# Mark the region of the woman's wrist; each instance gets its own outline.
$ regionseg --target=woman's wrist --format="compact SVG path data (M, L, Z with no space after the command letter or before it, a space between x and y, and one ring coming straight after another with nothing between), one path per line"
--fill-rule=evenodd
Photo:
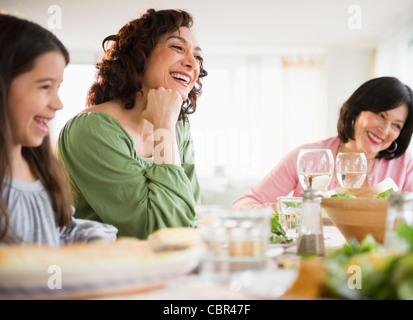
M179 151L176 139L175 128L171 129L165 128L154 129L153 137L154 145L154 149L153 153L154 157L154 162L159 164L162 163L174 164L179 166L181 165Z

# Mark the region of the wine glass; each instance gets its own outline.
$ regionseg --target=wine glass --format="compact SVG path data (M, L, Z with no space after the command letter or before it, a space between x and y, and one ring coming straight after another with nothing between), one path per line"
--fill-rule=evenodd
M363 183L366 177L367 171L367 161L364 153L338 153L336 159L336 174L339 184L344 188L359 188Z
M304 189L317 189L326 192L331 181L334 170L334 161L332 153L330 149L300 149L297 161L297 169L299 180Z

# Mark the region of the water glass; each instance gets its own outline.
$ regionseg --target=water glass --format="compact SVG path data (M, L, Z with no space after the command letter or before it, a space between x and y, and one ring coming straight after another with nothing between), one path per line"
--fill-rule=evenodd
M302 197L277 197L278 202L279 220L282 227L286 233L286 236L294 240L298 238L300 223L301 219L302 205Z
M271 207L240 209L234 209L221 206L203 206L197 209L198 218L197 223L207 247L207 252L200 264L200 274L202 279L208 282L219 283L227 283L237 272L248 270L258 270L264 268L266 264L266 252L271 230L271 220L273 213L273 208Z
M389 196L389 203L386 220L384 240L384 247L388 252L399 254L409 251L409 245L406 240L399 237L399 229L405 224L406 226L413 227L413 195L412 191L407 193L394 193Z
M364 153L338 153L336 159L336 173L337 179L342 188L360 188L365 180L367 172L367 161Z
M334 170L334 162L332 153L330 149L300 149L297 160L297 171L299 180L304 190L309 189L316 189L326 192L331 181Z

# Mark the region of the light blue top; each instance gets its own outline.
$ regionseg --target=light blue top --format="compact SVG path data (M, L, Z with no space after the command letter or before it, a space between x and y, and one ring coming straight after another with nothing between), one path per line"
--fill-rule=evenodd
M10 224L9 233L16 242L22 242L44 244L48 244L52 246L60 246L60 233L59 229L56 225L55 216L49 196L49 195L40 180L29 183L19 181L14 179L10 179L10 192L8 206L9 220ZM8 190L5 187L5 192Z
M55 215L49 195L40 180L30 183L22 182L14 179L6 180L3 192L3 200L6 196L9 189L10 190L8 203L9 225L8 233L15 243L36 243L40 245L47 245L55 247L76 242L87 242L96 240L113 241L116 239L117 229L113 226L97 222L72 218L72 221L68 227L62 229L56 225Z

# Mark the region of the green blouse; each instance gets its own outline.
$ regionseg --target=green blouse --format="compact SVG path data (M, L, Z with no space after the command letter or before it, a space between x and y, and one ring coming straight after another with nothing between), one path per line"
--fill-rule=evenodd
M80 113L72 118L65 126L60 133L58 141L58 149L59 157L67 171L72 190L76 210L75 217L99 221L113 225L118 228L118 236L133 236L144 240L154 231L161 228L172 227L192 226L196 216L194 207L200 203L200 190L194 164L194 154L189 122L186 120L177 122L176 133L181 159L182 167L171 164L155 164L153 158L143 158L137 155L134 146L134 141L115 118L102 112Z

